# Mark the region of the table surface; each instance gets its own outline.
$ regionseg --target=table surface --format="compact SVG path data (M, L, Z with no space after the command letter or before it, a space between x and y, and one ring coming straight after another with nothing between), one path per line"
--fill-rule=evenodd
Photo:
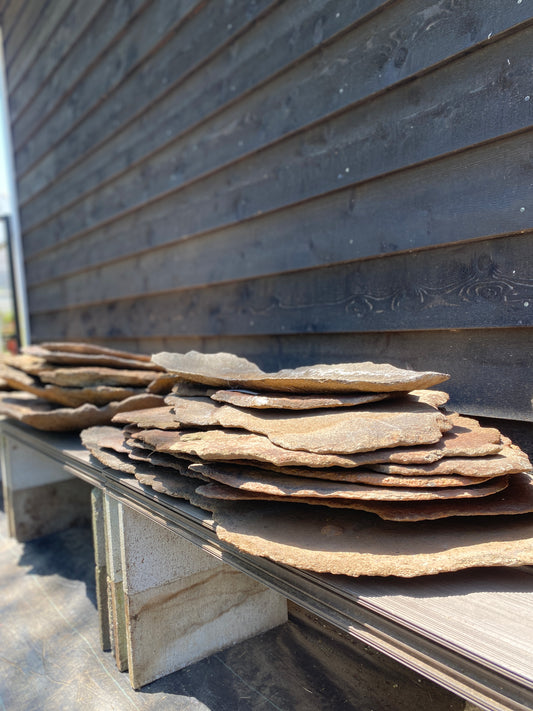
M206 512L183 501L156 492L128 475L105 467L91 457L76 434L41 433L9 419L0 422L2 433L42 452L68 467L73 474L100 488L159 523L176 531L214 555L272 587L313 613L486 709L533 709L533 568L482 568L410 579L365 577L354 578L310 573L245 554L220 541L216 536L213 522Z

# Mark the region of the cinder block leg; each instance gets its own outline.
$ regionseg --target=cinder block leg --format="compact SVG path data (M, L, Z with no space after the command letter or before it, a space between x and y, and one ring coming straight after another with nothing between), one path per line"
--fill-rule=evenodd
M106 494L103 495L107 577L107 604L109 619L110 643L118 669L125 672L128 667L128 662L126 632L126 621L124 605L123 576L120 543L119 503Z
M111 650L107 585L107 571L104 515L103 494L101 490L93 487L91 494L93 541L94 541L96 594L101 647L105 651Z
M88 522L90 517L90 486L73 475L66 466L24 444L18 442L6 436L2 436L2 476L4 499L9 535L22 542L63 530L77 524Z
M120 506L122 546L130 683L137 688L235 643L256 635L287 621L287 600L246 575L219 561L176 533L154 522L126 506Z

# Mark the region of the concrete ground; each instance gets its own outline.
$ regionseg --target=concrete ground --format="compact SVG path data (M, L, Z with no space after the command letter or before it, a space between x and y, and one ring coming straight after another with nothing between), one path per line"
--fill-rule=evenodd
M5 515L0 500L0 711L117 711L137 709L180 709L194 711L329 711L464 711L465 702L380 654L293 608L290 621L285 625L219 653L135 691L130 688L127 675L117 671L110 653L103 653L99 647L93 574L92 539L89 528L75 528L24 544L18 543L6 535Z

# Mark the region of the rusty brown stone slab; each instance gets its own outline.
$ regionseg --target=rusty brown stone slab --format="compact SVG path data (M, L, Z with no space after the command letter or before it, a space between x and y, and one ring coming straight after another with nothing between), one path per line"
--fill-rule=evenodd
M477 485L468 487L432 488L407 488L375 486L318 479L304 478L289 476L249 467L240 467L219 464L213 465L203 463L190 465L190 469L201 474L207 478L232 487L248 491L289 497L293 496L298 497L356 499L378 501L412 501L435 500L454 498L475 498L492 494L502 490L508 485L505 477L499 477Z
M531 464L526 454L517 447L506 445L497 455L482 457L449 457L430 464L423 464L407 465L386 463L382 464L372 464L371 468L382 473L403 476L444 476L459 475L473 477L490 477L527 471L531 471Z
M54 351L48 350L40 346L32 345L24 348L23 352L27 354L43 358L48 364L87 366L105 366L123 368L129 368L137 370L146 370L153 371L162 369L152 362L134 358L130 356L121 356L110 354L104 352L88 353L74 351L70 352Z
M125 411L118 414L113 418L113 423L124 424L132 424L140 428L152 429L151 428L164 430L168 429L173 430L179 428L179 424L171 411L170 406L162 406L143 410L142 412L134 410L132 411Z
M388 364L377 364L369 362L357 363L343 363L331 365L321 364L281 370L274 373L266 373L249 361L228 353L206 354L191 351L185 354L162 352L151 357L155 363L192 381L215 386L291 392L324 393L362 391L369 392L406 391L417 389L425 389L449 379L449 375L429 371L423 372L401 369Z
M486 516L519 515L533 512L533 477L524 473L510 476L508 486L502 491L485 497L473 499L453 499L437 501L407 502L381 502L341 499L320 499L309 497L284 497L237 489L220 483L210 482L199 486L197 492L205 497L231 501L277 501L290 507L291 503L303 503L309 505L359 510L377 514L381 519L405 522L431 520L459 516Z
M45 383L63 387L75 387L79 388L99 386L125 386L146 387L163 374L156 371L124 369L94 366L74 367L47 369L39 373L40 380Z
M31 375L39 375L49 367L44 359L39 357L21 353L13 354L7 352L0 355L0 362L23 371Z
M131 460L127 454L112 451L99 445L94 434L87 430L84 438L82 432L82 441L93 457L106 467L118 471L132 475L143 485L151 487L156 491L177 498L183 498L198 506L204 503L204 498L196 493L198 482L188 477L181 476L176 470L166 469L144 462Z
M221 405L198 398L181 398L170 395L164 401L171 405L176 420L185 427L217 426L242 429L265 435L273 442L283 448L321 453L349 454L391 447L435 443L451 427L443 414L431 406L420 403L405 403L399 408L393 404L376 404L362 408L290 413L285 412L254 410L242 410L229 405Z
M54 385L41 385L39 379L22 371L4 364L0 364L0 374L12 388L26 391L57 404L67 407L77 407L86 403L90 403L100 406L105 405L110 402L122 400L133 395L139 394L144 391L139 388L114 387L105 385L92 387L62 387Z
M186 459L179 459L170 455L165 455L159 452L155 452L132 446L129 452L130 459L149 463L155 466L176 470L183 476L190 478L199 479L205 481L205 478L200 473L189 470L190 462L198 460Z
M85 429L79 434L83 445L87 448L96 447L106 449L110 449L116 452L124 454L129 454L129 449L125 444L125 434L121 428L109 426L96 426Z
M442 407L449 401L449 394L443 391L427 389L423 390L411 390L405 397L412 401L424 403L436 407Z
M96 355L110 355L137 361L137 360L149 363L151 360L151 356L133 352L115 349L93 344L67 341L68 342L44 342L40 344L40 347L48 351L66 353L74 353Z
M411 577L452 571L472 567L529 565L533 563L533 516L505 517L491 517L489 526L486 520L471 518L403 523L384 521L373 515L363 512L338 510L332 511L322 507L313 508L303 505L284 505L276 503L247 502L215 502L214 513L217 534L220 539L251 555L262 556L287 565L317 572L356 576L366 575Z
M137 395L120 402L113 402L101 408L91 404L86 404L77 408L64 408L58 407L31 394L31 393L12 393L8 398L4 397L0 399L0 413L16 419L39 430L48 431L78 431L92 426L109 424L113 416L124 408L128 410L153 406L163 400L159 396L146 394ZM14 394L20 396L15 398Z
M273 409L306 410L325 408L351 407L378 401L390 398L390 393L377 393L349 395L321 396L261 393L255 393L238 390L219 390L210 396L215 401L229 404L239 407L258 409Z

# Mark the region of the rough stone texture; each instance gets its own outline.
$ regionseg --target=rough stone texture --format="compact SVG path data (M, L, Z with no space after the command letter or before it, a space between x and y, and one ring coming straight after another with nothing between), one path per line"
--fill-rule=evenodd
M149 386L154 380L159 378L162 374L153 370L138 370L91 366L81 367L59 368L44 370L38 374L42 382L64 387L89 387L106 385L111 386L135 386L140 387Z
M402 448L389 451L386 459L380 461L402 464L430 463L439 460L443 457L481 457L499 453L503 445L503 439L500 432L494 428L481 427L476 420L453 413L446 413L447 421L452 424L452 428L436 443L428 447Z
M283 370L273 373L266 373L251 362L228 353L206 354L191 351L184 354L162 352L151 357L154 362L172 372L176 372L186 379L210 385L290 392L305 392L309 393L367 391L373 392L402 391L427 388L442 382L450 377L446 374L432 372L422 372L400 369L388 364L362 363L345 363L330 365L321 364Z
M57 352L61 352L97 355L101 354L106 355L110 355L136 361L141 361L147 363L151 362L151 356L122 350L113 349L93 344L74 342L43 342L39 346L48 351Z
M103 407L99 408L91 404L86 404L77 408L60 408L29 393L10 393L0 399L0 413L16 419L39 430L50 431L78 431L92 426L109 424L114 414L126 410L139 409L152 407L162 402L162 397L150 394L136 395L120 402L113 402Z
M158 373L156 378L148 385L148 391L153 393L165 395L171 392L173 388L179 380L179 376L174 375L167 373Z
M208 499L196 493L198 474L194 477L183 476L173 469L167 469L144 462L130 459L128 455L117 451L111 451L98 441L97 431L104 428L90 428L81 433L82 442L98 462L111 469L132 475L143 485L151 487L156 491L177 498L182 498L195 505L202 506L209 505ZM107 433L103 440L109 443L115 436Z
M433 390L429 390L411 390L408 395L404 396L410 400L425 403L437 407L442 407L449 401L449 394L443 391Z
M518 446L504 446L497 455L482 457L462 457L444 458L436 462L429 464L406 465L385 463L371 465L371 468L382 473L403 476L419 476L428 475L443 476L460 475L472 477L490 477L527 471L531 471L531 464L526 454L517 447Z
M285 449L276 445L263 435L228 429L218 429L175 432L166 432L156 429L137 432L139 439L160 451L179 456L192 454L208 461L225 461L244 460L257 465L277 468L304 467L321 469L332 467L354 468L389 461L398 461L402 463L422 463L439 460L444 456L452 455L454 451L451 446L442 446L441 442L450 436L455 443L464 437L455 434L459 429L455 427L437 443L431 447L383 449L372 452L349 455L324 454ZM472 452L484 454L496 454L502 449L502 444L489 444L472 448ZM468 449L461 445L460 451L464 457ZM496 436L499 440L498 430L491 430ZM328 473L324 473L322 478L331 478Z
M392 404L380 404L364 408L291 413L287 412L242 410L229 405L217 405L204 399L184 398L169 396L164 401L171 405L176 419L182 426L217 426L243 429L265 435L274 443L284 448L322 453L350 454L390 447L436 443L450 427L444 415L433 407L422 403L403 403L401 408Z
M502 491L486 497L471 499L453 499L437 501L405 502L382 502L341 499L320 499L308 497L285 497L237 489L223 484L211 482L199 486L197 492L205 497L233 501L277 501L289 507L293 503L300 503L331 508L359 510L377 514L381 519L402 522L409 522L439 519L458 516L484 516L519 515L533 512L533 479L526 473L509 476L509 485Z
M57 404L67 407L77 407L86 403L90 403L100 406L105 405L111 402L121 400L143 392L140 388L115 387L106 385L99 385L91 387L63 387L55 385L42 385L38 379L22 371L0 363L0 375L12 388L26 391Z
M312 409L347 407L375 402L389 398L390 393L378 393L355 395L349 395L323 396L279 394L264 393L260 394L236 390L218 390L210 397L215 401L234 405L240 407L261 409L314 410Z
M180 425L171 411L170 406L162 406L143 410L142 412L134 410L130 411L124 411L113 417L113 422L123 424L133 424L141 428L154 428L164 430L166 429L177 430Z
M477 485L468 487L434 488L391 488L318 479L308 479L285 475L247 467L239 467L227 465L192 464L189 469L200 473L207 478L240 489L253 492L272 494L278 496L284 496L373 500L378 501L411 501L436 500L454 498L473 498L487 496L502 490L507 486L507 477L499 477Z
M181 475L199 479L205 479L202 475L198 473L192 472L188 469L191 459L179 459L175 457L156 452L149 451L141 448L132 446L128 454L131 460L146 462L152 465L177 470Z
M130 368L136 370L140 369L153 371L159 369L156 365L149 361L145 361L143 357L133 357L129 354L125 355L114 355L114 353L123 353L119 351L117 352L111 349L101 349L96 352L84 352L72 351L67 352L47 350L45 347L31 345L24 348L23 353L43 358L48 363L66 365L106 366L122 368Z
M111 449L116 452L125 454L129 454L129 449L125 444L125 435L122 429L110 426L96 426L85 429L79 434L83 445L89 449L92 447Z
M46 371L49 367L43 358L22 353L14 354L7 352L0 355L0 362L23 371L31 375L40 375L42 371Z
M473 567L529 565L533 563L533 516L491 518L488 526L486 520L470 519L401 523L386 521L367 513L351 511L331 511L322 507L312 508L301 505L288 506L256 502L244 503L216 502L214 513L219 538L252 555L263 556L284 564L318 572L358 576L363 575L412 577Z

